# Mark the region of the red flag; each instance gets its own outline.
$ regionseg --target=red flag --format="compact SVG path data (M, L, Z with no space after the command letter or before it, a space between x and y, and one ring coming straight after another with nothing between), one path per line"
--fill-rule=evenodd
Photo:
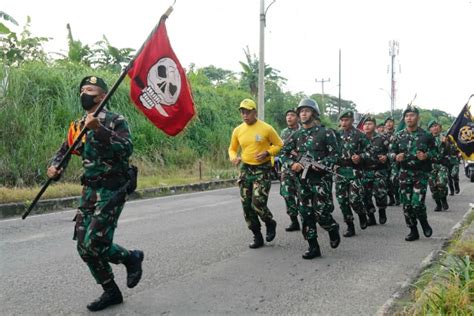
M130 94L131 98L140 111L142 111L154 125L162 130L167 134L173 136L183 130L186 125L194 115L194 103L186 75L170 44L164 20L162 20L157 29L144 46L142 51L138 55L128 73L131 80L131 87Z

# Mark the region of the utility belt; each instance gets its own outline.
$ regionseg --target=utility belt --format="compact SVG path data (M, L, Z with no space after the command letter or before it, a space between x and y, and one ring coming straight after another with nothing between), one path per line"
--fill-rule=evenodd
M92 177L81 176L81 183L82 185L90 187L94 189L103 188L110 190L117 190L124 185L127 180L127 176L122 173L116 173L112 174L106 174L98 176Z
M244 169L248 169L253 171L258 170L267 169L271 169L272 167L272 165L270 161L259 165L253 165L245 163L242 163L242 168Z
M375 171L387 169L386 165L370 165L372 166L367 166L363 169L370 171Z

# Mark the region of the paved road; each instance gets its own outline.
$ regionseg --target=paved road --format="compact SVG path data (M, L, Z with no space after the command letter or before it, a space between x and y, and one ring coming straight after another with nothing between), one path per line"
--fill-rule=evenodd
M106 310L106 315L209 314L283 314L364 315L373 314L413 272L424 258L445 240L451 228L462 218L474 196L474 184L468 183L463 176L462 194L448 199L451 207L450 212L434 213L432 198L428 197L429 218L434 230L433 237L410 243L403 241L407 232L400 207L388 208L388 224L368 228L362 232L358 228L356 237L342 240L338 249L330 249L327 233L320 229L320 241L323 257L309 261L300 258L307 246L299 232L288 233L283 230L288 223L282 198L278 194L278 184L273 185L269 205L278 222L276 240L259 250L252 250L247 247L252 234L245 228L237 188L131 202L127 204L120 221L115 241L128 248L140 248L145 251L144 278L135 289L126 289L124 266L114 266L117 281L123 292L126 303ZM86 304L101 294L101 288L95 284L86 267L75 251L75 242L71 240L73 210L30 217L26 220L14 219L0 221L0 315L87 314ZM342 223L341 212L337 208L335 215L337 222Z

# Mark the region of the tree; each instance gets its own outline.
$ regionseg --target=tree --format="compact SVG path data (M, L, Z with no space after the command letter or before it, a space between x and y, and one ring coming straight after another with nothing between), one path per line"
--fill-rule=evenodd
M96 46L92 51L92 55L90 59L91 65L99 69L112 71L115 72L120 72L124 66L125 66L130 62L133 57L133 53L135 50L131 48L124 48L120 49L112 46L104 34L103 39L95 44Z
M88 45L83 45L81 41L77 40L74 40L69 22L66 27L68 31L68 53L67 58L72 62L82 63L86 65L90 66L90 61L89 59L92 53Z
M2 11L0 11L0 19L18 26L18 24L15 19L6 13ZM10 30L4 23L0 22L0 34L7 34L11 32Z
M258 92L258 84L259 62L255 55L251 55L248 46L244 51L246 58L246 62L239 61L240 64L243 70L241 73L241 84L245 89L249 89L250 92L254 98L257 98ZM264 75L265 81L270 82L280 85L286 83L287 79L279 75L280 71L265 64L264 71Z
M235 79L235 75L233 71L227 70L210 65L211 66L204 67L199 69L209 80L213 85L219 85L230 80L234 80Z

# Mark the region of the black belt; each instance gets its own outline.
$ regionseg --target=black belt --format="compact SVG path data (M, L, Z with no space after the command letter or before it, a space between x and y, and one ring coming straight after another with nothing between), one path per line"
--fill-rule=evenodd
M81 184L90 187L94 189L103 188L111 190L116 190L123 186L127 180L125 175L121 173L115 174L107 174L99 176L93 177L87 177L83 175L81 178Z

